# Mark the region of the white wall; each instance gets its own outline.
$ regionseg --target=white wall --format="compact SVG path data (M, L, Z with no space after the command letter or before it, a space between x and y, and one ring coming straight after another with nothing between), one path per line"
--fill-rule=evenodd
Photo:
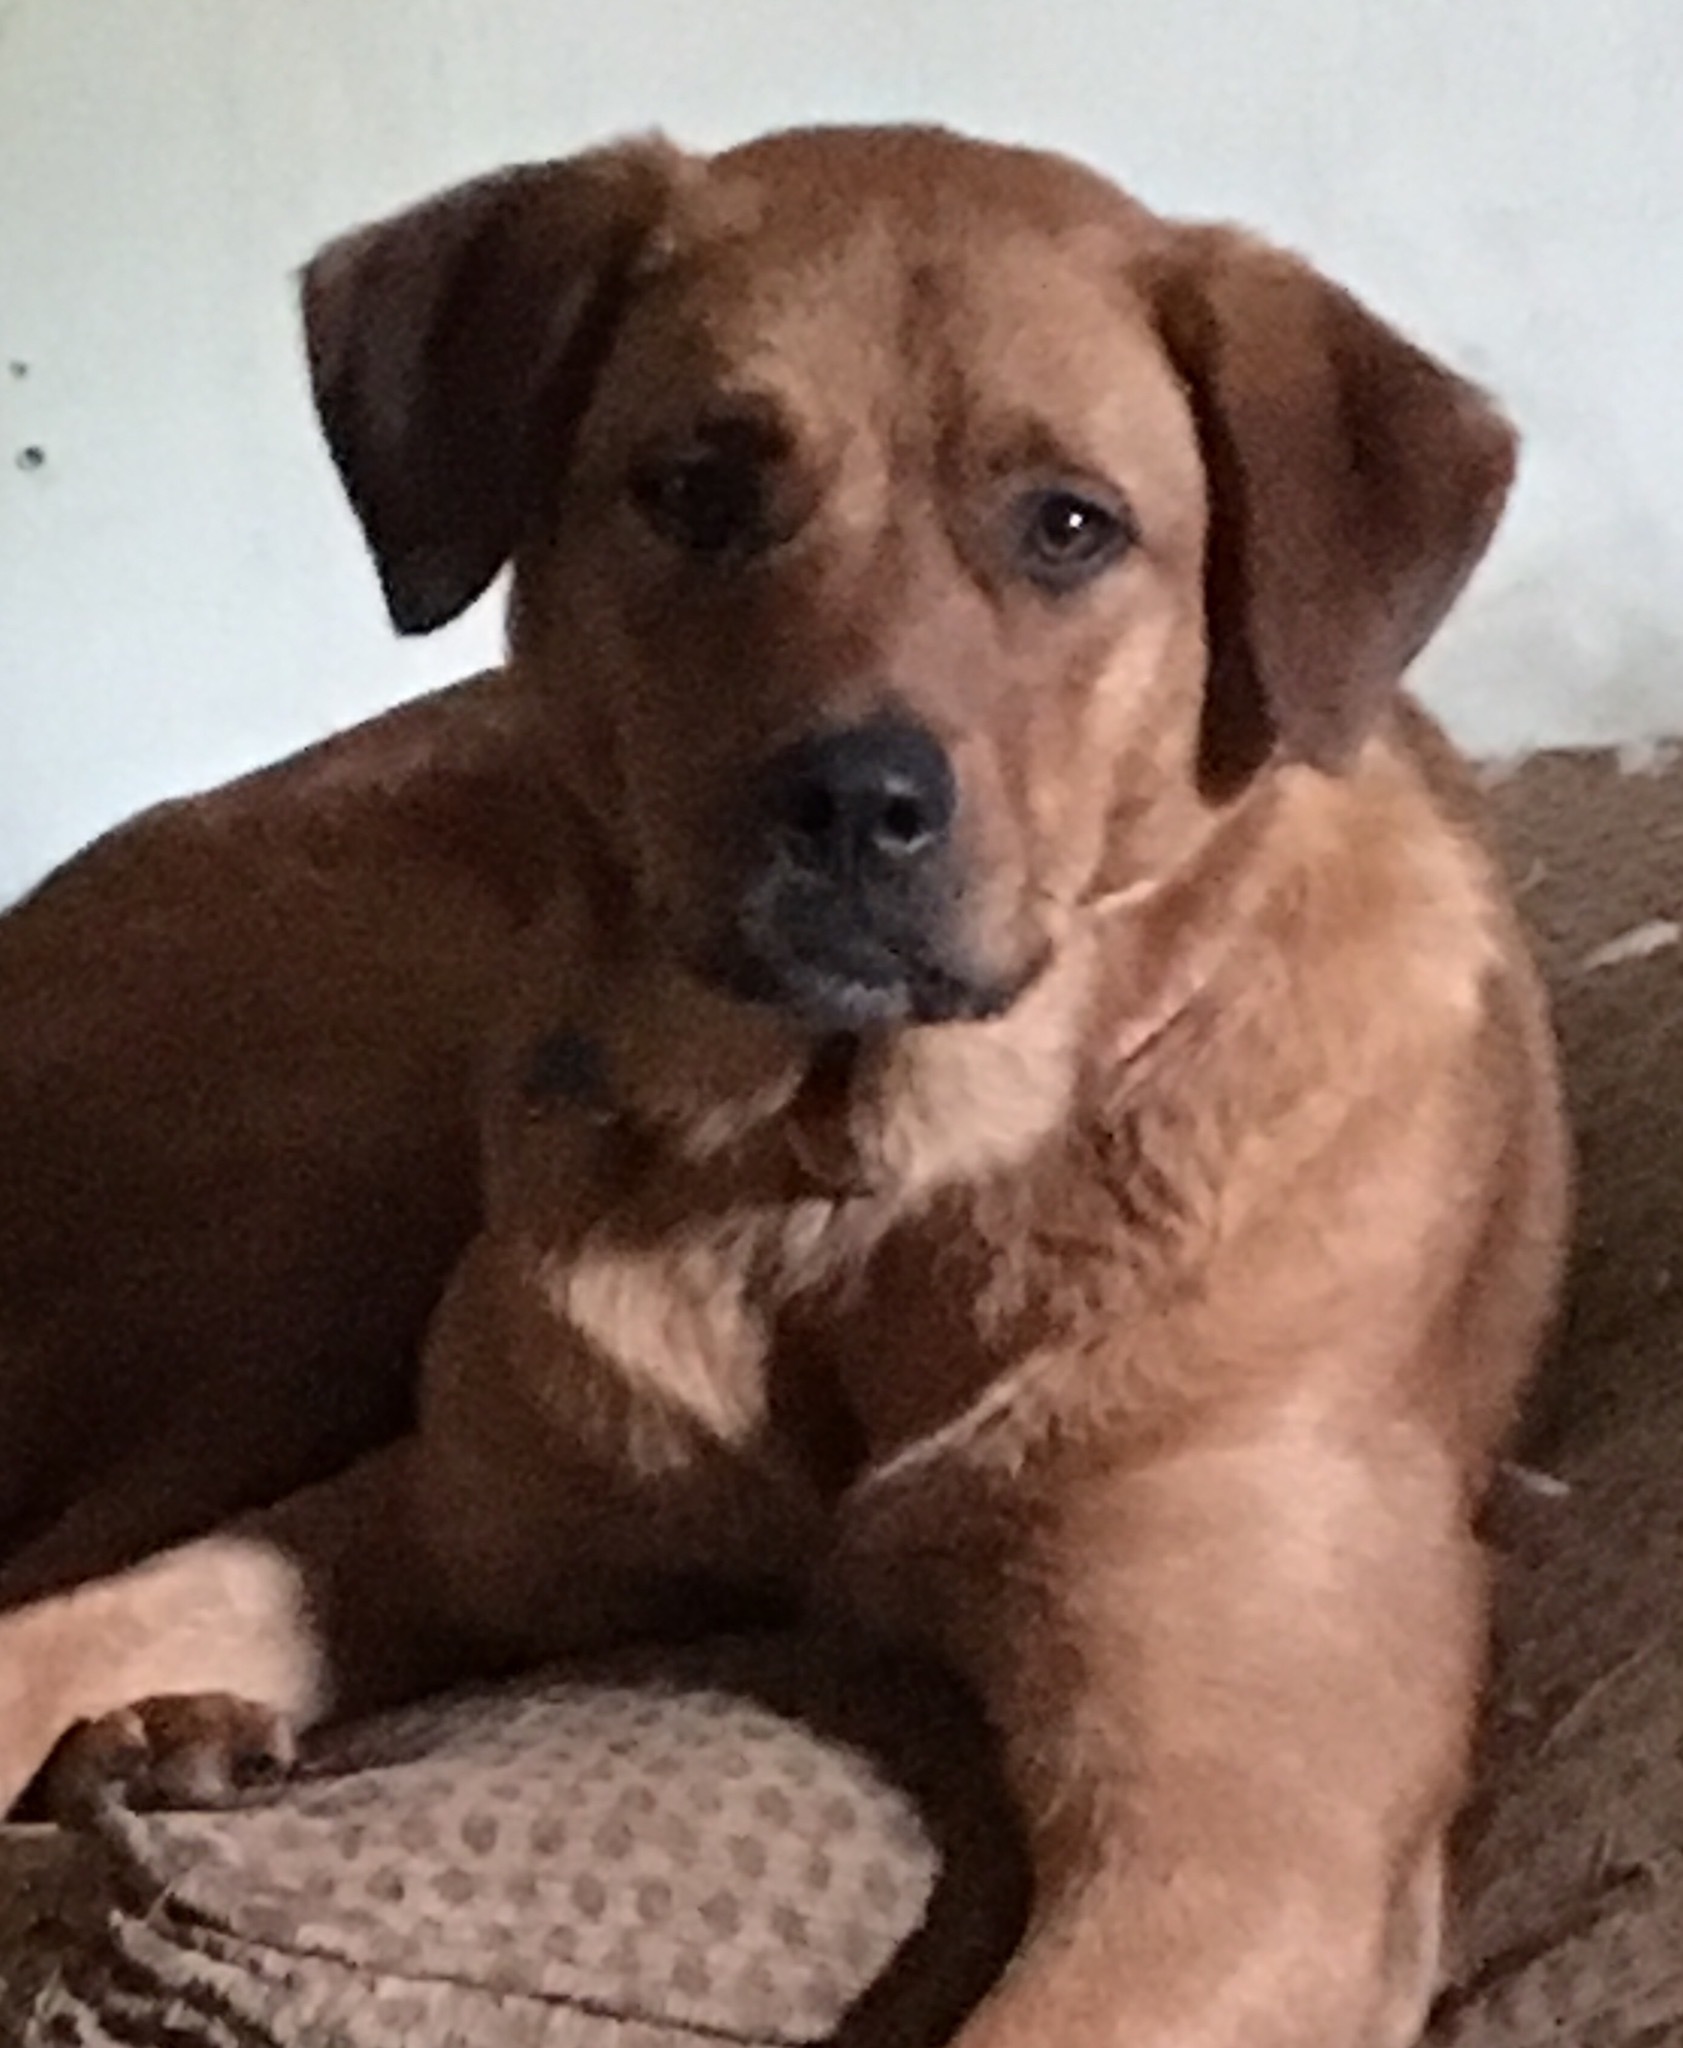
M1501 392L1530 434L1522 491L1497 553L1428 671L1431 692L1476 749L1683 730L1683 5L1664 0L1054 0L475 0L0 0L0 898L109 819L155 796L224 775L479 661L496 645L483 611L431 643L394 643L313 430L299 372L289 271L326 233L461 174L653 122L704 146L791 119L927 116L1085 153L1167 208L1239 215L1298 244Z

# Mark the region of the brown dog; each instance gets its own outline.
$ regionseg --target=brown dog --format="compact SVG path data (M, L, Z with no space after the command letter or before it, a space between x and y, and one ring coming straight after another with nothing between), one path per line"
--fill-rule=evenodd
M1447 749L1394 687L1485 549L1510 481L1513 438L1483 399L1301 264L1230 231L1170 226L1068 163L916 130L779 136L706 162L637 144L472 185L334 244L306 275L307 329L321 415L401 629L438 625L514 564L508 671L116 838L18 912L7 974L42 981L4 1147L24 1306L3 1393L29 1424L8 1507L22 1543L77 1474L95 1332L132 1348L135 1418L176 1410L71 1532L22 1554L14 1597L305 1478L390 1425L383 1389L472 1213L462 1075L483 1043L483 1221L430 1324L416 1429L272 1511L0 1620L0 1805L60 1743L64 1783L116 1770L136 1797L215 1796L291 1729L437 1680L680 1623L702 1585L788 1593L939 1653L986 1702L1030 1841L1037 1900L1022 1953L961 2035L983 2044L1403 2044L1432 1988L1445 1828L1460 1793L1484 1627L1473 1512L1552 1298L1563 1218L1563 1145L1542 1003ZM64 985L96 945L112 949L85 1036ZM327 1422L299 1391L352 1381ZM110 1053L125 1018L147 1071Z

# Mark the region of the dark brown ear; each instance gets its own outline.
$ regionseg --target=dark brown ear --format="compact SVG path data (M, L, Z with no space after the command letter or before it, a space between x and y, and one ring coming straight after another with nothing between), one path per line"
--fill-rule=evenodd
M1516 435L1482 393L1412 345L1304 263L1230 229L1194 227L1173 233L1157 285L1162 332L1192 399L1209 481L1211 526L1206 573L1212 674L1205 732L1212 782L1242 780L1270 750L1331 769L1348 761L1406 668L1433 634L1493 537L1515 469Z
M403 633L426 633L454 618L486 589L524 535L605 352L635 260L666 211L676 157L663 143L637 143L476 180L332 242L305 268L302 285L305 332L314 393L327 442L374 557L393 623Z

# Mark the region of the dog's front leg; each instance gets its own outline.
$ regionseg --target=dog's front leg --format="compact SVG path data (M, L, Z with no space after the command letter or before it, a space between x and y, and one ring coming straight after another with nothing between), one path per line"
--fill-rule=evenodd
M406 1440L240 1524L168 1550L130 1569L0 1615L0 1816L9 1810L65 1735L84 1725L94 1739L73 1769L121 1778L158 1768L186 1801L224 1797L248 1767L286 1762L291 1732L333 1713L414 1690L436 1675L447 1644L434 1585L416 1551L415 1441ZM153 1703L203 1701L197 1715Z
M780 1597L811 1540L806 1497L753 1451L758 1379L748 1358L739 1399L720 1390L744 1338L729 1290L685 1263L560 1273L488 1238L459 1267L429 1335L418 1433L268 1511L111 1577L0 1616L0 1813L7 1811L69 1731L79 1730L54 1767L58 1804L114 1780L135 1800L206 1805L238 1794L244 1773L286 1764L297 1728L403 1699L438 1683L622 1640L689 1630Z
M997 1729L1032 1855L1036 1896L1030 1931L1013 1965L958 2038L971 2048L1403 2048L1421 2029L1435 1979L1443 1831L1459 1794L1481 1650L1481 1570L1449 1462L1397 1424L1393 1442L1348 1446L1305 1424L1116 1471L1046 1470L1029 1490L1024 1470L995 1479L983 1468L906 1470L862 1505L847 1553L851 1596L890 1628L932 1638L978 1687Z

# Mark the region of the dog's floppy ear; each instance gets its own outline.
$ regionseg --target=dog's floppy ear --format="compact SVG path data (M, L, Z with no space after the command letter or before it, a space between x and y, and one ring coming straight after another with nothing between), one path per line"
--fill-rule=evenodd
M403 633L427 633L458 615L489 585L525 534L605 350L636 259L666 212L677 157L667 145L647 141L516 169L465 184L328 244L302 273L304 327L313 389L325 437L373 556L393 623Z
M1514 476L1516 435L1483 394L1411 344L1309 266L1233 229L1196 227L1172 231L1154 285L1163 337L1192 400L1209 482L1210 526L1206 572L1211 674L1205 737L1217 779L1242 779L1271 750L1330 769L1349 760L1407 666L1430 639L1492 538Z

